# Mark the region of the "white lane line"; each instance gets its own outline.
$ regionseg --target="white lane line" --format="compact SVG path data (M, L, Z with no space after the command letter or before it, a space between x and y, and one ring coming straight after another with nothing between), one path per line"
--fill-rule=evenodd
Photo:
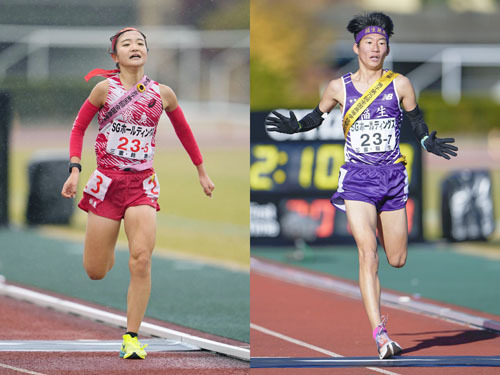
M37 372L24 369L15 367L1 363L0 362L0 367L3 368L19 372L24 374L35 375L48 375L46 374L45 374Z
M251 322L250 328L259 331L268 335L273 336L278 338L295 344L327 355L333 357L344 357L341 355L336 353L322 348L291 337L285 335L271 330L258 325Z
M278 338L283 340L327 355L333 357L344 357L344 356L334 352L325 349L305 342L285 335L275 331L266 328L253 323L251 323L250 328L271 336ZM389 371L384 369L372 367L366 367L367 369L387 375L401 375L401 374Z

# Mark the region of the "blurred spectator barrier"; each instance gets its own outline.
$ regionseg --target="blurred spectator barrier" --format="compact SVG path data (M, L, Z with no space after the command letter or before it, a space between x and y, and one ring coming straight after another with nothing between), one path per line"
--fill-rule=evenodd
M465 171L454 172L445 179L442 184L442 222L443 236L451 241L486 240L495 230L495 220L492 193L492 181L489 171L481 170L463 170Z
M244 103L248 103L249 30L213 30L203 31L184 26L164 27L144 27L140 29L147 35L148 45L150 49L146 71L149 76L172 87L183 100ZM75 78L82 79L87 72L96 67L109 68L115 67L107 52L110 44L109 38L117 32L117 27L64 27L1 25L0 42L0 80L13 75L24 77L33 82L57 78Z
M67 153L52 153L48 151L35 154L30 161L28 168L29 180L29 195L26 213L26 217L28 225L51 224L69 224L72 215L74 211L74 200L62 197L61 192L64 183L69 175L68 172L68 160Z

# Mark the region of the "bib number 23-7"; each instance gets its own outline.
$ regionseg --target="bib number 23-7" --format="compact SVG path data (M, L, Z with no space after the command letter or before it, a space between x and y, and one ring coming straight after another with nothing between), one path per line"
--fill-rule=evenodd
M366 120L358 120L350 129L351 144L356 153L367 153L391 151L396 147L395 130L395 118L386 118L388 119Z

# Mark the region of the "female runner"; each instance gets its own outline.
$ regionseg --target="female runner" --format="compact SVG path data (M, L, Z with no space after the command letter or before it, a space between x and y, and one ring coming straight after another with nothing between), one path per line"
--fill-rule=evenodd
M393 21L384 13L372 13L354 17L347 26L348 31L353 33L355 41L353 49L358 56L359 69L329 83L318 106L298 122L292 110L288 118L276 112L265 121L269 131L276 131L289 134L313 129L321 125L324 116L338 104L341 105L345 138L345 164L340 170L338 189L332 198L332 204L346 211L348 221L358 248L359 258L359 286L381 360L402 352L400 345L390 339L386 329L387 319L380 315L380 285L378 274L377 236L385 251L389 264L394 267L402 267L406 263L408 230L406 210L406 202L408 198L408 177L405 167L405 159L399 148L400 127L403 116L403 107L409 119L414 133L426 150L449 160L449 155L456 156L457 147L449 144L454 142L453 138L438 139L435 130L430 134L417 104L413 87L408 78L383 69L383 63L389 52L389 38L393 33Z
M114 265L114 251L122 218L129 245L130 256L129 260L130 280L127 297L127 331L124 335L120 357L126 359L145 358L147 354L137 337L149 300L151 285L151 258L155 243L156 225L156 213L160 208L158 204L160 186L153 168L156 130L161 113L165 110L173 125L176 133L197 169L200 183L205 194L211 198L214 185L205 170L202 157L189 126L171 88L153 81L143 73L148 54L146 36L137 29L129 27L121 30L111 37L110 55L119 69L113 70L95 69L86 76L86 80L97 75L108 77L96 85L81 108L72 128L70 139L70 153L69 176L62 189L62 195L67 198L75 198L81 165L80 161L84 134L94 115L98 113L99 131L95 144L97 167L84 189L83 196L78 206L88 213L88 217L84 248L83 265L90 279L97 280L104 278Z

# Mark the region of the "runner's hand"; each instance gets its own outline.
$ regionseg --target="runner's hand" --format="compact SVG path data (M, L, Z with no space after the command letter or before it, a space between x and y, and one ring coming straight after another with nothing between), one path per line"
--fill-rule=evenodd
M199 181L202 187L204 192L208 197L212 198L212 193L215 188L215 186L208 175L204 166L202 162L201 164L200 164L196 166L198 173Z
M204 174L199 176L199 180L204 192L208 197L212 198L212 193L215 188L215 186L213 182L212 182L210 178L207 174Z
M449 160L450 156L457 156L457 153L454 151L458 151L458 148L455 146L450 144L455 142L454 138L437 138L436 135L437 131L433 131L423 143L427 151L444 158Z
M74 198L76 195L77 188L79 176L79 172L74 172L76 173L71 173L64 184L61 192L62 196L66 198Z
M267 127L267 131L277 132L289 134L293 134L298 132L301 127L294 113L290 110L290 118L288 118L275 111L271 113L277 117L267 116L265 123Z

